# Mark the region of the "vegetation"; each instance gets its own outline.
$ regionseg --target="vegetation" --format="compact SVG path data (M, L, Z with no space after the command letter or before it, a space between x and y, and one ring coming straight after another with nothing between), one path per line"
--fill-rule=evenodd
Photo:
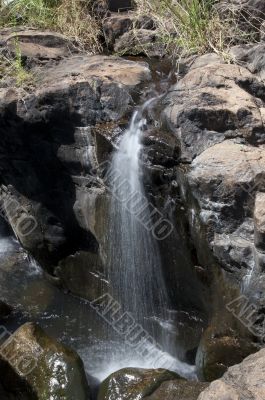
M253 15L245 10L239 18L235 11L231 9L231 2L227 1L227 9L221 15L216 6L221 1L215 0L134 0L137 6L137 12L141 15L150 15L154 21L161 41L166 44L169 53L178 56L194 54L202 54L213 51L226 57L228 53L227 49L236 43L247 43L254 40L261 23L256 23ZM100 41L101 31L100 23L94 10L95 4L100 4L100 1L90 0L0 0L0 26L8 27L19 25L24 25L44 29L49 29L59 32L72 39L78 47L84 50L96 53L102 50ZM16 62L16 70L20 70L21 60ZM242 20L245 25L242 30Z
M10 77L14 80L17 87L22 87L26 84L32 81L33 78L31 73L26 70L23 65L21 53L18 41L14 39L14 43L15 53L14 57L7 57L2 54L0 56L0 79Z
M217 2L216 0L136 0L139 12L152 16L160 33L161 38L167 45L170 52L189 54L203 54L209 51L213 51L225 55L227 48L233 44L240 42L247 42L253 39L253 29L245 30L241 30L239 22L240 18L235 14L234 10L226 10L226 16L220 17L220 14L215 6ZM243 17L246 22L248 18L244 15ZM250 26L254 27L253 23L249 22Z
M90 51L95 52L100 50L99 36L100 34L100 28L96 20L93 15L93 0L14 0L6 4L3 0L0 12L0 25L5 27L9 26L24 25L39 28L51 29L61 33L74 40L78 46Z

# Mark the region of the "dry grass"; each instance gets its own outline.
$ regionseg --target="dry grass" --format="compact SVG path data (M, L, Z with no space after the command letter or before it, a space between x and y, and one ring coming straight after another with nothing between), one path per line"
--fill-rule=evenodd
M88 49L94 53L99 52L102 50L99 40L101 31L98 23L92 13L93 0L62 0L60 6L56 10L54 22L54 26L62 33L73 38L78 45L84 49Z
M254 40L257 35L257 26L260 25L255 17L251 19L245 10L244 14L241 9L231 9L231 2L227 2L228 8L222 13L218 9L216 0L136 0L139 13L150 15L154 20L162 41L167 45L168 51L172 54L178 55L202 54L213 51L226 57L230 46L239 43L248 43ZM242 29L242 17L249 28Z
M14 41L15 54L12 56L7 56L0 52L0 82L10 78L12 82L17 87L23 87L28 84L32 84L33 80L33 75L28 71L24 67L22 61L22 57L18 41Z
M0 25L7 26L26 25L43 29L50 29L61 33L74 40L78 46L85 50L95 53L101 51L101 45L99 40L100 32L100 27L93 15L93 0L13 0L9 5L0 7Z

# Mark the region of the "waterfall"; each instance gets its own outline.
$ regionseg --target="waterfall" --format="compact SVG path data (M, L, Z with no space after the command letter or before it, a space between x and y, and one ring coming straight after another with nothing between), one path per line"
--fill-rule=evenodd
M145 196L141 176L140 155L142 147L141 138L145 121L142 115L144 110L152 101L148 101L140 111L136 111L133 117L129 128L125 133L120 143L118 151L114 154L109 175L111 179L111 187L110 240L110 255L108 270L109 277L119 301L125 309L135 315L140 323L144 323L147 317L154 317L163 310L168 303L164 281L162 275L158 247L155 239L147 228L153 223L150 211L150 206Z
M119 144L118 150L114 153L107 177L111 195L109 226L107 238L107 265L106 274L113 290L113 295L125 312L129 312L158 342L155 357L165 354L170 362L165 368L170 368L175 370L183 376L191 376L194 372L194 367L188 365L171 356L171 347L176 344L168 343L167 334L161 334L162 327L167 325L168 314L170 306L163 275L158 244L152 229L154 209L146 197L142 178L143 174L140 158L142 147L141 141L146 123L144 113L154 100L154 98L145 103L143 107L134 113L129 127L124 134ZM126 366L150 367L152 363L141 360L135 361L135 350L132 354L127 354ZM156 368L162 365L156 363ZM123 359L120 366L125 364Z

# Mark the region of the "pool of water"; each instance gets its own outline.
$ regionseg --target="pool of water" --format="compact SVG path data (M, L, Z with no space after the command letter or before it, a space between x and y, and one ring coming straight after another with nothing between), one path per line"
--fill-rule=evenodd
M0 287L1 299L13 307L14 311L4 322L7 329L11 332L15 331L22 324L29 321L38 323L47 333L77 351L83 360L87 374L96 382L102 381L111 373L124 367L139 367L143 368L164 367L165 353L171 369L176 371L189 378L194 377L194 367L180 362L172 356L157 349L155 354L156 364L149 358L139 355L126 339L117 334L109 336L111 327L91 306L89 302L75 297L56 286L50 281L37 263L29 257L14 238L10 236L0 239ZM170 326L169 322L158 321L158 325L165 327Z

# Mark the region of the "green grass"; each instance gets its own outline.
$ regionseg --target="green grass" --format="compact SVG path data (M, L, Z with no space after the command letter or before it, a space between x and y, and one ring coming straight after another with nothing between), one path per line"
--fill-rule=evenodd
M186 55L193 54L203 54L209 52L215 52L224 55L231 44L235 44L237 40L247 42L249 39L248 35L240 30L238 22L232 13L227 13L226 17L221 17L215 8L216 0L136 0L138 7L139 13L144 14L151 15L155 22L158 30L163 41L167 44L169 51L178 54L182 53Z

